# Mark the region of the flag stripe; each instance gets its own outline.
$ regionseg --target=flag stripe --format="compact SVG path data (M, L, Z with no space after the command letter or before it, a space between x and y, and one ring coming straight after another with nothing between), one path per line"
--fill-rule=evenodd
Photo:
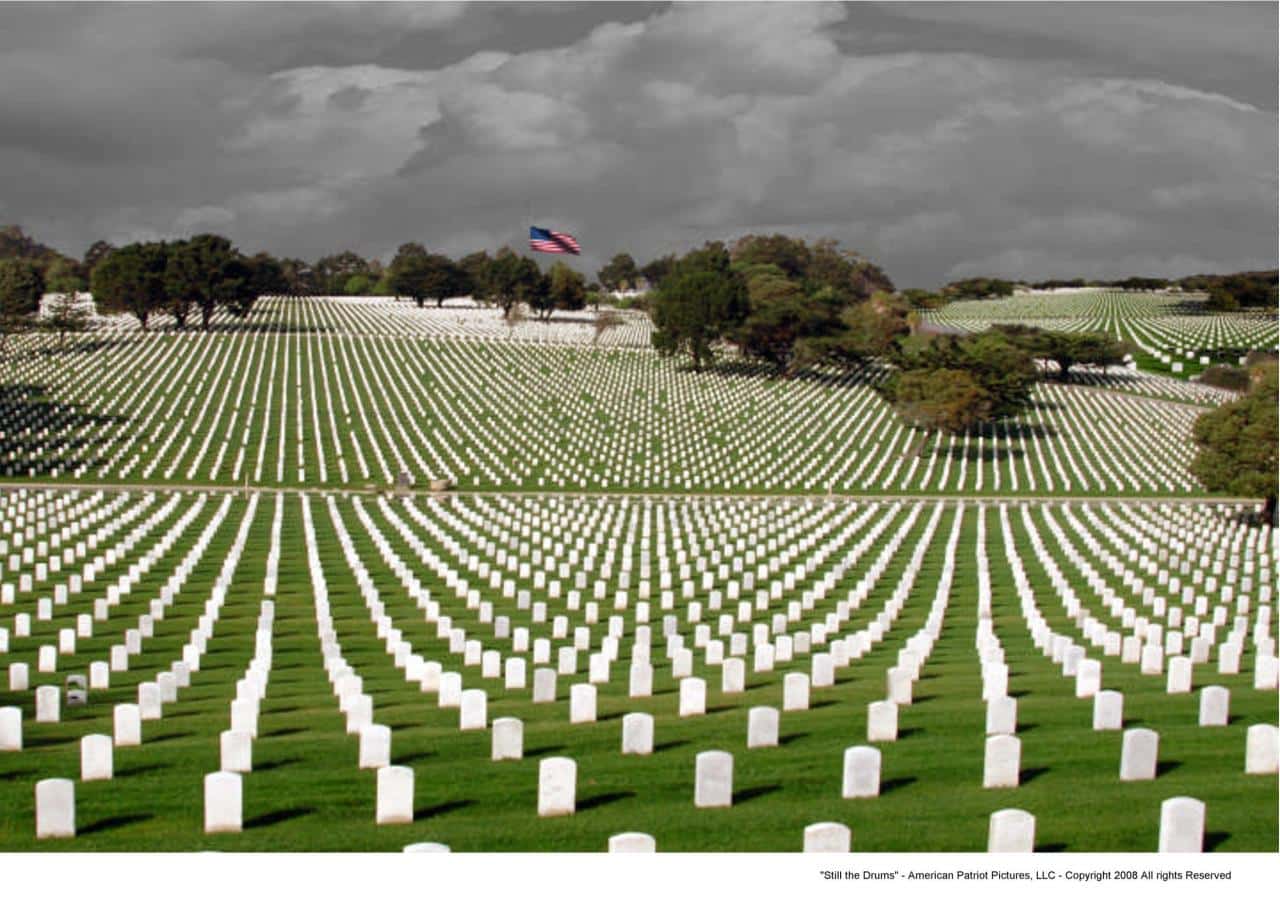
M576 238L567 233L549 230L533 226L530 230L530 248L535 251L554 254L562 254L579 255L581 251L580 245Z

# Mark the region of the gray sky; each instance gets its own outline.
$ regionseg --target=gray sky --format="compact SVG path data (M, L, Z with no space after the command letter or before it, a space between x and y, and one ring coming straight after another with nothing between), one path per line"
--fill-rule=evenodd
M614 251L628 250L640 261L714 239L761 231L834 238L883 265L899 286L932 285L971 274L1035 277L1165 275L1275 267L1277 244L1277 5L1268 3L1100 4L639 4L625 3L451 4L57 4L0 4L0 223L19 223L41 240L78 257L97 238L118 242L215 230L245 249L313 258L348 248L385 259L407 239L454 256L507 243L525 248L528 222L575 233L585 252L574 264L593 273Z

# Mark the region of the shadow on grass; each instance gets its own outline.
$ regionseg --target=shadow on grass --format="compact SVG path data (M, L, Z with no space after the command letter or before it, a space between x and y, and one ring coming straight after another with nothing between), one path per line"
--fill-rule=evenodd
M897 740L905 739L919 734L923 732L923 728L915 727L900 729L897 735Z
M566 747L562 745L554 745L552 746L543 746L533 749L524 750L523 756L529 758L562 753Z
M738 805L781 790L781 785L767 785L748 788L734 793L732 799L733 805Z
M675 740L658 744L653 747L653 753L659 753L683 746L688 746L691 742L690 740Z
M80 829L76 832L78 836L83 836L117 829L135 823L149 820L155 817L152 813L137 813L133 814L111 817L91 823Z
M576 804L577 811L583 811L599 807L630 798L634 798L637 794L633 791L622 791L610 793L602 794L587 798L580 801Z
M1057 853L1066 852L1068 848L1067 844L1059 842L1039 845L1034 848L1034 852L1039 853Z
M915 776L906 776L882 782L880 786L880 795L882 795L908 786L919 779Z
M1023 769L1019 777L1019 785L1025 785L1049 772L1049 768L1041 766L1039 767Z
M169 766L165 764L155 763L128 768L114 772L114 777L124 778L136 776L163 769Z
M778 742L780 746L788 745L792 742L802 739L810 735L808 732L797 732L778 737Z
M178 739L183 739L193 735L188 733L172 732L144 739L144 744L153 744Z
M414 814L414 821L423 821L474 805L476 800L465 799L461 800L455 800L416 810Z
M839 703L832 699L825 699L811 702L810 706L810 710L815 710L835 705Z
M301 758L293 758L281 759L262 763L253 769L257 771L268 771L301 763Z
M314 814L316 810L310 807L293 807L295 808L282 809L260 815L247 820L244 825L245 828L256 828L265 827Z
M1231 835L1227 832L1219 831L1217 832L1206 832L1204 838L1203 847L1205 852L1211 852L1229 840Z
M1166 761L1158 761L1156 771L1156 776L1159 777L1169 773L1182 766L1184 762L1172 760Z
M291 727L273 731L264 735L264 738L280 737L297 734L311 732L308 728L295 727Z
M437 753L429 750L411 753L397 757L393 764L404 765L419 761L426 760L434 757Z

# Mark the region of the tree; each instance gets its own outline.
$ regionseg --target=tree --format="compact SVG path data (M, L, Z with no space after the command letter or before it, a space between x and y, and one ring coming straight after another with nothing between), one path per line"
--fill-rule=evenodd
M1240 309L1240 305L1234 294L1222 287L1214 287L1210 291L1205 305L1207 309L1220 312L1233 311Z
M373 285L369 276L364 274L357 274L348 278L343 288L343 294L347 296L364 296L368 294Z
M1010 342L1002 332L991 330L981 333L963 336L909 337L892 349L891 360L898 370L883 383L879 391L905 421L912 425L952 432L973 428L981 422L1015 416L1028 406L1036 375L1034 361L1025 349ZM916 454L922 455L923 441Z
M1011 296L1015 287L1013 282L996 278L976 277L953 282L942 289L942 293L950 299L968 299L1003 298Z
M530 307L543 321L549 321L551 314L556 307L557 302L552 290L552 286L550 276L539 272L538 277L529 284L524 296Z
M488 264L484 281L489 298L502 309L504 317L508 316L519 301L533 302L529 299L542 277L538 264L529 257L519 256L504 246Z
M10 258L0 261L0 351L6 346L9 335L27 331L33 326L45 288L44 275L34 262Z
M910 288L902 291L902 297L912 308L927 309L939 309L947 303L946 297L938 292L915 288Z
M1199 449L1190 466L1190 471L1210 492L1264 499L1264 519L1273 527L1276 522L1278 472L1277 437L1277 368L1271 366L1262 369L1259 379L1249 393L1201 416L1193 427L1193 438Z
M625 252L621 252L614 255L607 264L598 271L597 276L601 285L607 290L613 292L634 289L640 277L640 272L633 258Z
M93 271L116 247L104 240L98 240L87 249L81 261L80 268L80 275L87 284L90 280Z
M992 415L992 397L967 370L941 368L911 370L898 373L889 379L883 391L905 423L919 429L958 433L990 419Z
M549 295L552 299L556 308L573 311L584 309L586 305L587 291L584 276L562 261L556 260L548 271Z
M370 265L365 259L350 250L317 259L313 270L314 280L321 294L341 294L350 278L359 275L370 275Z
M76 290L61 293L52 304L47 315L40 320L41 326L44 330L57 333L59 347L65 347L65 334L84 332L88 324L88 317L84 309L79 305Z
M389 268L389 285L397 296L412 297L420 308L427 299L435 299L438 306L442 306L445 299L466 293L468 283L466 273L446 256L429 254L419 244L405 244L398 251Z
M166 283L168 248L163 242L142 244L132 244L110 252L94 269L90 283L96 306L103 312L128 312L139 320L142 330L147 330L149 317L165 306L167 299Z
M50 264L45 272L46 292L62 294L78 292L84 290L84 284L80 276L77 265L69 259L59 258Z
M651 340L659 354L665 357L687 352L692 359L695 371L700 371L706 363L714 359L713 344L726 334L737 328L746 317L749 308L747 290L741 275L729 269L729 256L722 246L714 244L689 254L677 263L658 288L653 313L655 329Z
M469 294L476 303L487 305L491 300L491 294L488 283L489 267L492 260L487 251L477 251L461 258L458 263L464 274Z
M670 272L678 259L672 253L656 259L641 267L640 272L651 289L657 288Z
M224 274L229 264L237 255L227 238L211 234L202 234L171 246L166 268L166 285L171 301L171 310L180 327L184 327L192 304L200 310L204 329L208 329L217 304L235 296L245 275L237 267L231 275Z
M1040 329L1022 324L1000 324L992 327L1012 343L1023 348L1035 357L1051 361L1057 365L1061 382L1068 380L1071 367L1077 364L1100 366L1114 366L1123 364L1125 357L1130 351L1130 345L1103 332L1068 332Z

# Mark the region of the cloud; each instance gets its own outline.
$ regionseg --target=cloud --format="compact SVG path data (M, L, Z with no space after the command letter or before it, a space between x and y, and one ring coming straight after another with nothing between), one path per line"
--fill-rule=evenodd
M75 128L41 127L38 81L52 66L46 50L0 57L0 114L17 116L22 136L0 140L0 166L23 165L35 184L10 201L20 211L45 212L46 225L82 249L111 206L129 202L134 219L170 230L218 217L241 245L312 257L347 247L382 256L409 238L451 254L522 241L527 219L576 233L588 251L576 264L593 269L621 248L642 259L711 239L772 230L834 238L880 262L901 285L929 285L982 268L1031 277L1089 267L1107 275L1144 267L1264 265L1275 258L1276 214L1276 113L1213 87L1171 81L1176 74L1096 72L1061 57L1042 61L963 49L850 50L848 35L863 12L835 4L678 4L524 49L512 32L562 20L558 9L475 18L467 9L432 12L425 23L366 22L349 26L354 39L387 43L386 30L422 28L441 40L457 31L474 51L410 65L312 63L257 73L218 60L236 32L223 18L202 37L189 24L159 31L173 42L150 67L120 65L121 85L81 89L74 68L58 78L57 108ZM1081 6L1036 13L1014 6L1009 17L961 16L963 27L1044 35L1066 15L1070 42L1088 42L1083 23L1131 19ZM1175 17L1159 44L1187 55L1193 39L1171 35L1180 27L1214 31L1212 16ZM913 7L897 19L925 26L953 13ZM264 33L282 35L291 19L272 8L261 15ZM109 200L98 215L72 223L72 213L95 198ZM40 208L55 186L84 193ZM80 124L96 156L68 142ZM110 36L125 29L104 10ZM22 91L10 92L5 77L17 74ZM332 21L351 24L348 10L337 10ZM1222 30L1240 31L1230 13Z

